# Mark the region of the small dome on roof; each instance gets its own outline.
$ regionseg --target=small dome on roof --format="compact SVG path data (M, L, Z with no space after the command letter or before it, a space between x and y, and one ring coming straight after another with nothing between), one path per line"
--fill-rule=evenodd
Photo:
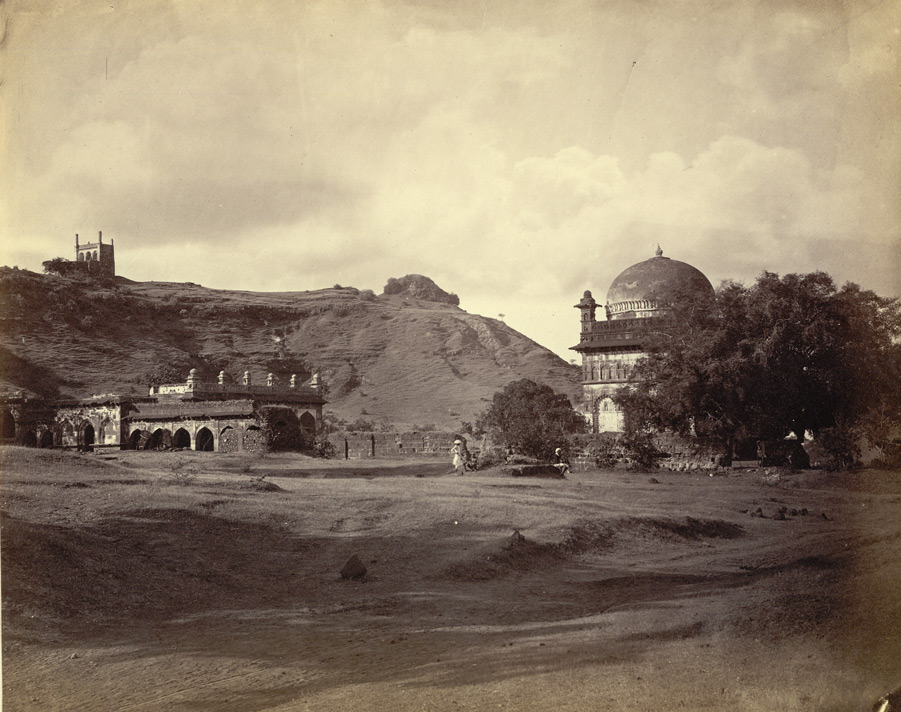
M713 294L713 287L704 274L694 267L686 263L668 258L663 256L662 249L658 246L656 256L628 267L613 280L608 291L606 308L608 319L631 318L638 316L651 316L663 306L675 298L689 294Z

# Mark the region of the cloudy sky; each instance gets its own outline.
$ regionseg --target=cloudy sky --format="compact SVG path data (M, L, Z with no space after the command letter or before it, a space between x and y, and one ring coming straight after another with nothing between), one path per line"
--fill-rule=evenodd
M2 76L1 263L40 271L43 259L73 255L74 233L115 239L118 273L136 280L192 281L209 287L272 291L317 289L337 284L381 291L388 278L421 273L460 296L463 309L497 317L569 359L578 337L579 315L572 307L587 288L603 303L610 281L627 266L652 256L659 242L667 256L692 263L712 279L753 280L763 269L783 273L823 270L886 295L901 295L901 3L875 0L686 0L425 1L189 0L13 0L3 5Z

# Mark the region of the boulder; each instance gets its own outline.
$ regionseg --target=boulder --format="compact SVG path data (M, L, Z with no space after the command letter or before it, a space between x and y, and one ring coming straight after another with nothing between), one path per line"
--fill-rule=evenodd
M346 580L360 580L365 576L367 569L357 555L352 555L345 564L340 573L342 578Z

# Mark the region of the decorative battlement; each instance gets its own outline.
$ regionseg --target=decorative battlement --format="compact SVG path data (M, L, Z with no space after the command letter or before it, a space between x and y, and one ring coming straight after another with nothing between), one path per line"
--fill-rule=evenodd
M633 344L637 345L646 337L649 326L649 320L645 318L632 318L606 321L596 321L590 323L590 330L583 331L578 345L570 348L578 351L586 347L592 347L615 346L619 348L627 344Z
M318 374L314 374L308 382L298 385L296 375L292 375L289 384L279 384L274 374L267 374L267 385L252 385L250 371L245 371L241 383L227 383L225 372L221 370L216 383L203 381L198 377L196 368L191 370L185 383L165 384L150 387L149 396L193 400L220 400L224 398L248 397L271 398L282 400L297 400L324 402Z
M662 309L662 305L659 301L650 299L645 299L641 300L630 300L609 304L605 307L608 319L616 318L616 315L632 313L638 314L645 313L644 317L636 317L639 318L645 318L658 315L659 311Z

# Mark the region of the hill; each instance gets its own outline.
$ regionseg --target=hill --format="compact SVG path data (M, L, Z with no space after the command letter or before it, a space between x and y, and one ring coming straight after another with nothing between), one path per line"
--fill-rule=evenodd
M401 428L430 426L454 428L477 417L495 392L514 379L531 378L575 398L578 393L578 369L500 321L468 313L456 306L457 296L446 293L425 276L411 275L389 282L389 293L379 295L347 286L300 292L267 293L210 289L191 283L135 282L122 278L103 283L0 267L0 378L5 389L22 389L39 395L83 397L100 393L145 394L149 384L183 381L192 367L201 377L213 380L222 369L236 381L248 369L255 383L263 383L269 371L285 381L294 373L305 379L317 371L328 388L328 411L351 422L360 418Z

